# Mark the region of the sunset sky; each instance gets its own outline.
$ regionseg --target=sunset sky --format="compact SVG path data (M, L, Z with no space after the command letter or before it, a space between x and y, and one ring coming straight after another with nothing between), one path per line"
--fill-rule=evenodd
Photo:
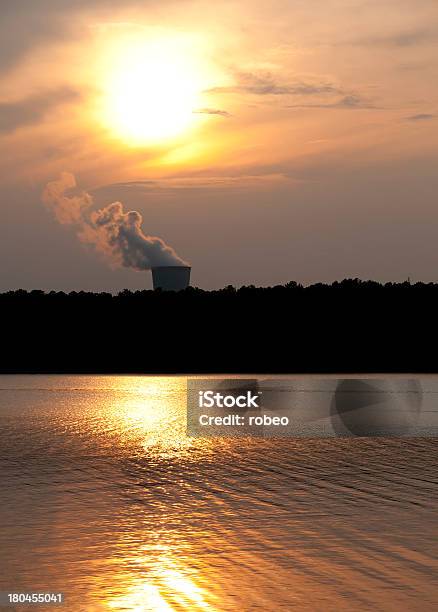
M355 277L383 280L438 280L438 3L434 0L215 0L194 2L190 0L15 0L0 7L0 176L2 223L0 229L0 289L115 290L151 287L150 273L112 267L103 255L79 239L74 227L63 225L42 200L44 187L65 172L75 176L78 188L90 194L96 210L116 201L142 214L144 234L160 237L193 267L192 284L205 288L247 284L270 285L295 280L305 283Z

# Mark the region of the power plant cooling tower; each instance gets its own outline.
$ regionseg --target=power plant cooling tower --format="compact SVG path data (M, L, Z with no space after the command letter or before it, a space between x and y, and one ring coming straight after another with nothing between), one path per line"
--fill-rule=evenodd
M153 285L154 289L160 289L170 291L178 291L186 289L189 285L190 279L191 268L187 266L160 266L152 268Z

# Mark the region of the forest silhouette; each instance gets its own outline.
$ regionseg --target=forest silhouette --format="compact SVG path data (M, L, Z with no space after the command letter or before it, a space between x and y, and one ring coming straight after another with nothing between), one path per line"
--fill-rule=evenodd
M437 345L438 283L385 283L347 279L340 282L303 286L294 282L266 288L247 286L236 289L231 286L213 292L192 288L177 292L123 290L120 294L80 292L9 291L0 295L3 330L0 373L182 373L321 373L438 372L434 349Z

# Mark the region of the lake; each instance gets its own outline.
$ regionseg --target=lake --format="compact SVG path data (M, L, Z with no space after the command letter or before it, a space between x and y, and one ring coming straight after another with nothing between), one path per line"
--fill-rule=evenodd
M0 376L0 591L63 592L66 600L62 606L14 606L7 610L61 610L68 612L120 610L230 610L425 611L438 609L438 442L436 438L310 438L306 439L190 438L186 436L186 377L112 376ZM435 395L425 389L426 403L434 405Z

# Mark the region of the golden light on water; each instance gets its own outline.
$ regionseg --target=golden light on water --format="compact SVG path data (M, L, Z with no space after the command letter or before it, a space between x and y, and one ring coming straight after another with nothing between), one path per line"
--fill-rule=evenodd
M212 68L208 66L202 56L202 51L188 39L176 35L145 39L137 38L116 44L108 54L104 87L104 97L101 118L108 129L128 144L134 145L149 144L158 144L175 138L188 131L202 121L202 116L195 111L203 107L203 96L212 76Z
M170 556L166 555L162 558L157 560L154 565L149 567L150 579L141 581L130 586L124 594L113 597L108 602L108 608L112 610L148 611L161 612L182 609L200 610L213 609L207 599L209 599L203 588L197 584L197 576L192 572L187 572ZM145 557L145 565L150 560ZM140 564L141 559L135 561Z
M96 422L97 434L106 437L110 434L112 443L124 448L133 448L161 460L175 458L196 462L199 457L208 457L214 448L210 439L196 439L186 436L186 415L185 398L187 383L185 378L120 376L118 380L117 402L97 403L94 409L98 412L104 410L105 418L99 417ZM107 377L104 384L111 390L112 377ZM173 380L173 392L169 394L169 380Z
M161 594L159 589L154 585L145 583L126 595L111 601L108 605L110 609L119 610L130 610L133 612L140 612L146 610L163 611L171 611L172 607L169 605Z

